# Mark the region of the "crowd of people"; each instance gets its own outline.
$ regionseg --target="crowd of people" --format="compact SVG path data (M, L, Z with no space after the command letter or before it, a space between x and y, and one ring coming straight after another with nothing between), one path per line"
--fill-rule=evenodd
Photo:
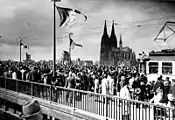
M133 68L108 66L100 66L96 65L84 66L74 65L70 67L70 66L58 64L56 67L56 78L53 78L52 64L46 63L48 62L43 63L37 62L39 63L28 64L11 61L0 61L0 75L7 78L18 79L22 80L27 81L37 82L45 84L51 84L55 86L59 86L68 88L81 89L79 90L89 91L106 95L117 95L124 98L129 99L133 99L141 101L149 102L153 102L156 104L163 104L168 105L166 104L175 105L170 100L174 101L173 96L175 96L175 85L173 85L171 81L168 77L163 81L162 76L158 77L157 80L153 80L149 81L148 80L145 74L138 73L137 69L133 67ZM171 94L171 98L167 95Z

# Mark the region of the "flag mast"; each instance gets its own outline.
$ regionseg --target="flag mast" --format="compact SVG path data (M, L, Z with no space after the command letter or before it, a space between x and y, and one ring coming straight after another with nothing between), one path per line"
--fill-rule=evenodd
M69 45L69 65L71 68L71 45Z
M53 34L54 36L53 39L54 37L53 42L53 77L55 81L55 77L56 65L56 19L55 10L56 0L54 0L53 4L54 10L54 24L53 22L54 29L54 33Z
M69 37L70 41L69 46L69 67L71 67L71 51L72 47L71 49L72 42L71 39L71 35L73 35L73 33L69 33Z
M21 49L22 39L23 38L19 37L19 44L20 52L19 50L20 54L19 56L20 62L21 64Z
M62 0L51 0L53 3L54 10L54 14L53 19L54 19L53 24L53 78L55 78L55 77L56 73L55 75L56 71L56 16L55 12L56 2L60 2Z
M54 19L53 24L53 80L55 80L56 76L56 17L55 12L56 2L60 2L62 0L51 0L53 3L54 10L54 14L53 19ZM51 98L50 99L52 100L52 82L51 85L51 97L50 95Z

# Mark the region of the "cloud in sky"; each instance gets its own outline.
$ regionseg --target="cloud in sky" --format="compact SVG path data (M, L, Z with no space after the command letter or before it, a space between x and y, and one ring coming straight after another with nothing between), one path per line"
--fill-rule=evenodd
M78 43L83 44L84 48L76 48L72 51L72 55L73 59L79 57L82 59L88 59L99 60L100 47L100 43L104 25L104 20L107 19L108 31L109 35L110 35L112 20L116 20L114 22L121 25L116 25L116 32L117 38L121 32L123 36L123 41L125 46L129 46L137 53L144 50L147 52L153 49L157 49L157 46L153 40L166 20L174 20L175 18L174 10L175 10L174 4L165 2L148 1L144 0L139 1L127 0L62 0L58 5L66 7L75 8L85 13L88 17L88 21L86 22L83 21L83 17L78 16L77 23L72 26L68 28L58 28L59 20L59 15L56 10L57 22L57 58L61 58L61 54L63 50L68 50L69 39L67 38L69 31L74 33L73 39ZM32 54L32 58L36 60L45 59L47 60L52 59L53 29L53 7L52 3L48 0L12 0L14 1L0 0L0 34L3 38L0 38L0 59L7 59L11 58L15 60L19 60L19 41L16 39L20 36L25 37L24 42L29 45L31 49L28 51ZM146 26L140 27L134 27L139 24L141 25L147 24L151 24ZM133 22L136 21L148 20L151 19L155 19L155 20L142 22ZM175 43L171 40L170 43L172 47ZM166 18L164 19L156 19L154 18ZM23 51L23 55L26 53Z

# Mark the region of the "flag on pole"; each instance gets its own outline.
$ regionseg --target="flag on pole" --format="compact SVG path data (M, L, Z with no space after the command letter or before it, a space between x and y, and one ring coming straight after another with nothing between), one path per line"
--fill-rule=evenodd
M75 21L76 17L72 15L76 14L80 14L84 16L86 22L87 20L87 16L82 13L81 11L74 9L69 8L65 8L57 6L56 7L60 16L60 21L61 19L60 26L61 27L62 27L66 25L67 24L68 25L72 24L73 21Z
M75 46L82 47L84 47L80 44L75 43L71 37L72 34L73 36L73 33L70 33L69 35L70 43L69 47L72 49L74 49Z
M23 49L27 49L25 48L29 49L29 46L28 45L24 45L21 41L20 45L22 48Z

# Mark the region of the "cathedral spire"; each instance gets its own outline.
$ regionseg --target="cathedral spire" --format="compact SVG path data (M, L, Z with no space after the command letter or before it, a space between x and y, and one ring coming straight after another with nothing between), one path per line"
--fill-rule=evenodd
M111 45L115 47L117 47L117 39L115 34L114 21L113 19L111 34L110 39L110 41Z
M109 53L108 53L110 46L109 41L109 37L107 32L107 28L106 19L105 21L103 34L101 38L101 43L100 58L100 64L106 64L107 63L107 59L105 59L109 57Z
M114 19L112 22L112 27L111 36L113 36L114 35L115 37L115 32L114 23Z
M120 38L119 45L121 49L122 47L122 43L123 45L122 40L122 35L120 33Z
M109 40L108 42L109 37L107 32L107 28L106 19L105 21L103 34L101 40L101 45L108 44Z
M104 32L103 30L103 35L107 35L107 26L106 21L105 19Z

